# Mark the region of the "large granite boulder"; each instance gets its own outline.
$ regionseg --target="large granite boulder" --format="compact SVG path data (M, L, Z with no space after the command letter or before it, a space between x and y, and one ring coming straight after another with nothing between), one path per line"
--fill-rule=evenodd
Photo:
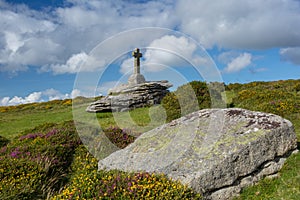
M130 110L136 108L154 105L159 104L165 95L169 92L168 89L173 86L167 81L151 81L149 82L144 82L136 84L125 84L110 90L109 91L109 95L97 101L92 103L87 107L86 112L102 112L115 111L120 112Z
M236 195L238 195L242 188L251 185L266 176L274 176L283 165L285 160L292 152L296 151L297 141L293 126L291 122L276 115L250 111L242 109L206 109L195 112L150 131L143 134L133 143L124 149L115 152L98 163L99 170L104 169L108 170L115 169L126 171L142 171L162 173L173 179L180 180L182 183L187 184L205 197L205 199L229 199Z

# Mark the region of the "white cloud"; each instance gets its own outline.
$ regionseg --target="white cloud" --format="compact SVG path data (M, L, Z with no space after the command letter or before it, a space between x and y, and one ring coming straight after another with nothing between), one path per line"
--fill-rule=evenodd
M5 40L6 38L7 48L9 51L16 52L20 47L24 45L24 42L22 41L20 41L20 39L19 35L16 34L12 32L4 32Z
M81 91L77 89L73 89L70 94L66 93L67 94L63 94L57 90L56 90L52 88L44 91L36 92L34 92L24 97L17 96L11 97L6 97L0 98L0 106L6 106L22 104L37 102L51 101L52 100L63 99L74 98L81 95L82 93Z
M300 65L300 47L296 47L294 48L284 48L280 50L280 55L282 60L290 62L296 65Z
M300 46L300 28L299 24L300 18L300 2L292 0L268 0L264 1L258 0L226 0L220 1L200 0L179 0L176 6L176 15L181 19L180 26L180 30L191 35L207 47L218 45L219 47L253 49L262 49L275 47L292 46Z
M247 69L253 74L254 74L267 71L269 69L265 67L259 67L255 66L254 61L264 58L261 56L253 56L252 54L246 53L241 53L240 51L236 51L230 50L231 51L227 51L223 52L216 57L217 60L221 63L226 65L226 67L224 70L224 72L230 73L239 71L249 66L251 66Z
M58 47L60 46L47 36L55 30L57 26L55 23L43 18L44 14L30 10L26 7L16 6L15 5L9 9L3 9L0 13L0 37L2 34L2 39L0 49L0 64L1 68L0 71L14 72L27 70L28 66L41 66L44 64L57 61L61 52ZM4 8L9 8L8 3Z
M146 50L143 56L144 60L142 60L141 65L143 66L143 70L150 72L155 72L164 70L167 67L180 67L191 66L192 64L196 65L200 65L204 64L208 62L206 57L202 58L196 53L197 48L196 44L191 41L187 38L182 36L181 37L177 37L173 35L166 35L158 39L153 40L149 45ZM120 71L124 74L130 72L133 68L133 60L134 59L130 58L122 62Z
M0 15L0 39L0 43L5 45L0 46L0 61L1 71L19 71L26 70L28 66L37 66L39 71L52 70L56 73L75 73L78 68L68 65L71 61L74 61L74 55L81 55L81 52L88 52L103 40L122 31L132 28L159 26L168 27L172 28L176 22L176 16L169 14L172 7L168 1L164 2L157 2L153 1L141 3L118 1L97 1L93 0L85 1L68 1L72 3L67 7L59 7L48 13L32 10L27 7L16 4L11 5L6 3L3 3ZM57 69L62 66L62 69Z
M70 96L71 96L72 99L77 97L80 96L81 96L81 91L77 89L73 89Z
M127 58L129 59L124 60L121 65L120 70L121 73L124 74L131 72L133 69L133 59L131 58Z
M193 62L194 58L194 54L196 49L197 48L195 44L190 42L186 37L176 37L172 35L166 35L168 36L163 36L162 38L154 40L149 46L150 49L146 51L145 55L146 63L154 63L163 64L163 65L175 67L187 65L187 61ZM153 70L150 67L149 71L158 70L154 68Z
M89 10L79 7L71 7L69 8L58 8L56 12L57 12L58 16L62 19L63 23L67 24L68 25L79 29L89 27L101 23L101 21L100 17L95 10Z
M69 98L69 94L63 94L57 90L56 90L52 88L50 89L48 89L42 92L43 96L47 97L48 99L46 100L50 100L51 102L51 100L62 99Z
M80 68L83 63L87 61L88 57L88 55L84 52L80 52L82 53L75 54L70 57L65 64L58 64L50 65L48 70L50 69L56 74L71 73L75 73L79 72L81 68ZM90 70L92 70L91 68Z
M42 92L34 92L32 93L25 98L25 102L29 102L28 103L39 101L42 95Z
M252 55L248 53L244 53L242 54L241 54L237 57L230 61L226 67L225 66L224 72L229 73L237 72L249 66L252 62Z
M31 103L41 101L42 92L34 92L23 98L22 97L14 96L13 98L7 97L2 98L0 102L1 102L0 106L14 105L21 104Z
M13 98L8 101L8 105L14 105L21 104L25 103L25 100L24 99L20 97L14 96Z
M32 10L23 5L11 4L1 1L0 24L0 71L16 72L27 70L29 66L38 67L40 71L51 70L55 73L74 73L78 71L77 65L68 65L76 61L75 57L91 50L102 41L122 31L134 28L149 27L164 27L184 32L193 37L208 49L216 45L222 48L257 49L300 47L300 28L299 24L300 18L300 2L293 0L268 0L264 1L256 0L234 0L212 1L208 0L148 1L137 2L133 1L124 1L68 0L68 6L55 8L50 12ZM177 43L184 45L176 47L188 56L192 52L192 48L177 38ZM161 56L160 61L164 59L166 63L177 64L176 59L171 62L169 53L165 58L161 51L160 55L152 56L153 59ZM128 45L135 46L138 42L131 40L123 40ZM143 38L147 40L152 34L145 33ZM165 46L170 45L166 38L162 41ZM119 42L109 48L118 48ZM92 65L87 70L96 70ZM190 47L187 49L180 49L183 47ZM172 42L171 37L168 41Z
M226 51L224 52L223 52L217 56L217 59L220 63L227 64L232 61L232 60L240 55L240 52L236 51Z
M10 98L8 97L3 97L5 98L2 98L0 103L1 107L3 105L8 105Z

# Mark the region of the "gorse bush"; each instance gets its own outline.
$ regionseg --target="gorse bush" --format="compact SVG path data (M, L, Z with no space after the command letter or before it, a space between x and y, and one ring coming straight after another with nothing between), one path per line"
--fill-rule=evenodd
M94 170L89 173L82 173L72 179L72 184L65 188L62 193L52 198L57 200L62 199L179 199L177 200L186 199L200 199L200 195L195 193L190 189L178 182L170 180L163 175L158 175L146 173L140 173L130 174L114 171L106 172Z
M299 92L300 90L300 83L297 83L294 87L295 92Z
M193 81L189 83L179 87L176 91L170 93L165 96L162 101L162 105L166 111L167 117L167 121L170 121L192 112L196 111L200 109L209 108L211 104L211 99L209 91L206 83L204 82L197 81Z
M252 83L246 84L240 87L235 98L233 99L233 103L235 107L240 107L252 110L267 112L277 114L283 116L294 113L298 113L300 109L300 95L297 93L295 88L299 82L293 81L287 81L280 84L277 82L273 82L262 84L254 82Z
M178 182L167 179L164 175L157 175L145 173L136 173L132 174L116 171L97 171L97 160L86 150L76 132L73 121L69 121L58 125L48 123L30 130L27 130L7 144L7 141L0 149L0 199L45 199L49 198L56 199L158 199L198 199L200 195ZM129 144L134 141L134 137L130 135L130 130L124 130L114 127L112 127L104 130L105 136L113 143L120 148L124 148Z
M163 107L166 111L167 117L167 119L166 119L168 122L174 119L181 117L181 113L180 106L178 99L178 98L174 92L170 92L172 93L169 93L163 98L162 103L161 101Z
M72 104L72 99L67 99L63 100L53 100L48 102L30 103L17 105L11 106L0 106L0 112L4 113L7 112L12 112L27 111L29 112L33 110L40 110L38 111L46 110L63 108L67 108L71 106Z
M59 194L51 198L54 200L67 199L200 199L200 195L195 193L190 189L176 181L169 180L163 175L158 175L146 173L128 173L117 171L97 171L97 160L86 151L83 147L79 147L74 156L74 160L71 167L73 174L69 183L63 189L60 194Z
M0 136L0 148L4 146L9 143L9 140L4 137Z
M239 83L232 83L225 86L227 91L229 90L238 92L242 90L246 90L250 89L255 90L282 90L290 92L294 92L300 83L300 80L284 80L286 81L282 81L264 82L260 81L247 83L243 84Z
M61 125L52 124L51 129L49 124L40 128L41 130L45 130L45 132L39 132L27 133L18 137L0 149L0 199L30 199L45 198L57 191L66 183L68 168L72 162L74 150L81 144L80 138L77 136L73 122L66 122Z

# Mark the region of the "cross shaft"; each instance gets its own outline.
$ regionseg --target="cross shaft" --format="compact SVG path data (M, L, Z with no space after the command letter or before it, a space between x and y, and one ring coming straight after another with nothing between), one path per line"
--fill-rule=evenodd
M142 52L141 54L139 48L137 48L132 52L132 56L134 57L134 74L140 74L140 59L142 56Z

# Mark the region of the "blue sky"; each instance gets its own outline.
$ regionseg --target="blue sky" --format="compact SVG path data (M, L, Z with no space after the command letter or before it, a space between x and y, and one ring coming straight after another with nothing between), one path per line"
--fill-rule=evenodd
M209 58L214 62L222 80L226 83L294 79L300 79L300 1L294 0L269 0L265 1L255 0L221 0L217 1L203 0L180 0L150 1L118 0L114 1L102 0L36 0L32 1L18 0L0 0L0 105L10 105L40 101L69 98L79 95L88 96L106 94L107 90L119 83L125 83L132 70L133 62L129 52L135 47L141 47L143 55L142 66L142 71L148 80L168 79L174 84L173 90L179 85L192 80L208 80L195 70L191 62L201 65L210 66ZM83 74L87 77L83 79L86 84L92 77L100 81L95 84L78 87L78 80ZM97 55L97 61L89 66L87 60L90 60ZM170 30L157 32L155 28L164 28ZM109 64L107 57L115 55ZM118 54L114 55L117 49L123 49ZM204 56L204 48L209 55ZM105 47L105 41L109 41Z

